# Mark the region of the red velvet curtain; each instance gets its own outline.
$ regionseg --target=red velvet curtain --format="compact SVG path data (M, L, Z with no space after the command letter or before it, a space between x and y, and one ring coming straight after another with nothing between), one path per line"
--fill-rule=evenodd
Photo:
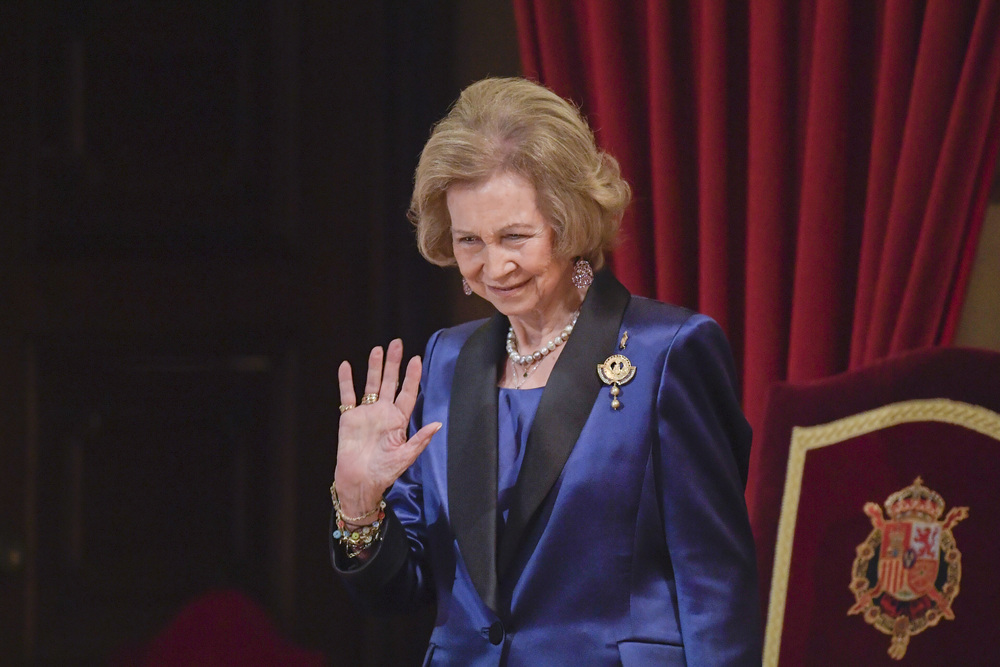
M619 159L636 199L624 224L625 240L611 260L616 275L634 292L695 308L717 319L727 332L743 372L745 408L752 423L759 427L768 386L775 381L816 379L914 348L948 342L960 305L1000 137L1000 1L908 0L850 3L839 0L762 0L749 3L702 0L620 0L569 2L514 0L524 73L581 104L593 124L600 143Z

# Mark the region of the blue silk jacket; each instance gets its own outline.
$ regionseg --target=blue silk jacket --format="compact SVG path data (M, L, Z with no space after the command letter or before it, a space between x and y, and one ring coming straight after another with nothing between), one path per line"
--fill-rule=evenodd
M738 404L731 351L719 327L710 318L648 299L633 297L607 271L599 273L582 307L578 322L549 378L530 433L507 524L497 531L497 369L503 361L508 320L501 316L437 332L427 345L421 394L413 416L414 427L437 420L445 424L416 462L390 490L384 536L374 557L353 569L335 545L330 544L335 567L349 590L378 609L398 609L427 600L437 602L437 618L425 664L435 665L760 665L761 651L755 556L743 495L752 436ZM625 354L637 372L620 390L621 409L613 410L610 390L598 376L597 366L612 354Z

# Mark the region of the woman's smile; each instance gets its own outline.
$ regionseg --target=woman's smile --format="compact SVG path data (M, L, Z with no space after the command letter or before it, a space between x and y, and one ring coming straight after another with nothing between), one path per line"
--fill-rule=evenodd
M525 281L505 286L497 285L487 285L487 290L491 291L502 296L510 296L517 292L517 290L526 286L529 281Z

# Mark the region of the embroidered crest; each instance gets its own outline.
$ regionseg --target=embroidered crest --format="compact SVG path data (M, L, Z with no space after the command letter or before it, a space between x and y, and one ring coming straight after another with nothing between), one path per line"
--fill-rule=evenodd
M968 507L953 507L942 522L938 520L945 508L945 502L939 494L925 486L919 476L913 484L890 495L884 503L887 519L877 503L866 503L863 509L874 527L866 540L857 546L850 588L857 600L847 614L863 614L864 621L891 637L888 654L898 661L904 656L911 636L937 624L943 618L954 620L952 604L959 591L961 575L961 556L951 530L960 521L968 516Z

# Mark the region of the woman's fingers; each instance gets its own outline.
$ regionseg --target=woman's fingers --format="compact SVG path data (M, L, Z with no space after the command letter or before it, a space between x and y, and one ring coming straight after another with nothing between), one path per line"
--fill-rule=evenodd
M374 347L370 353L364 392L366 395L379 393L380 381L382 376L383 356L383 351L381 347Z
M419 384L422 371L422 363L420 357L415 356L410 359L407 365L405 376L399 393L396 399L395 404L408 421L414 407L419 389Z
M402 340L397 338L391 341L388 347L386 355L386 361L382 377L380 398L384 398L388 402L394 401L399 378L399 368L402 360L403 352Z
M338 369L338 379L341 405L350 406L356 405L356 399L353 381L352 370L349 362L343 360Z
M442 428L443 424L440 422L432 422L419 429L409 440L407 444L411 449L410 453L412 457L410 463L412 464L429 443L434 435Z
M384 352L381 347L372 348L369 358L364 392L365 396L374 395L386 399L387 403L394 403L407 421L414 407L420 379L420 361L418 357L411 359L408 365L403 385L405 393L401 402L396 400L396 392L399 387L399 368L402 360L403 348L401 339L393 339ZM345 361L339 366L338 375L342 405L356 405L357 401L353 385L352 369L349 363Z

